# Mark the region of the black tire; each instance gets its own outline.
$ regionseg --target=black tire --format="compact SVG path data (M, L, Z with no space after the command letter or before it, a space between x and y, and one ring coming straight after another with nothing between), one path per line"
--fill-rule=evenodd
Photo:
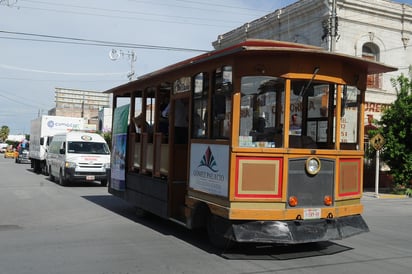
M226 238L225 235L229 228L229 226L228 222L221 217L215 215L211 213L210 213L208 217L207 224L207 231L209 240L212 245L217 248L223 250L227 250L233 247L235 243L232 239Z
M47 165L44 165L43 169L42 170L43 175L48 176L49 174Z
M105 180L101 180L101 186L106 187L108 182L107 179L103 179Z
M66 186L67 184L67 182L65 178L63 177L62 172L60 169L59 176L59 184L62 186Z
M49 177L52 182L56 181L55 180L55 177L53 176L51 171L51 167L49 167Z
M40 161L36 160L34 162L34 168L33 168L35 173L38 174L40 173L39 162Z

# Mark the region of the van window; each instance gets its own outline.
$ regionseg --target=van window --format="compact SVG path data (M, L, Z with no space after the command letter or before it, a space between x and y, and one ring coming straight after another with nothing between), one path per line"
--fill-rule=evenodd
M106 143L87 142L75 141L69 141L68 144L68 153L89 154L110 154L109 148L108 147Z

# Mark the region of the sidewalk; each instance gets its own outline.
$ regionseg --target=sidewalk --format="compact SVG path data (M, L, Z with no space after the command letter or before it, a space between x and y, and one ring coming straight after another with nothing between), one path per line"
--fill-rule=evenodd
M378 197L376 197L376 193L373 191L364 191L363 193L363 197L361 198L366 198L383 199L405 199L410 198L405 195L392 194L383 192L381 194L379 191L378 195L379 193Z

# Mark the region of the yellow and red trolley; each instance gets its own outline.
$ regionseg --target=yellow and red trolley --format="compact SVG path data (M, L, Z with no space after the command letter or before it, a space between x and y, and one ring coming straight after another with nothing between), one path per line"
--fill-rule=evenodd
M393 67L361 58L328 52L320 48L301 44L264 40L247 40L231 47L206 53L148 74L133 81L106 91L113 94L114 111L111 180L108 191L143 210L192 228L206 227L211 241L217 245L227 244L225 240L236 242L257 242L290 244L341 239L369 230L361 215L363 208L361 201L363 178L364 101L368 75L394 71Z

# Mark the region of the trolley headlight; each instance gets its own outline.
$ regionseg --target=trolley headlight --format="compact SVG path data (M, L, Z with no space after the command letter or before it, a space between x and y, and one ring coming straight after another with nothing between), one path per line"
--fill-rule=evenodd
M309 174L313 175L317 174L320 170L321 166L320 160L319 159L315 157L311 157L306 160L306 170Z

